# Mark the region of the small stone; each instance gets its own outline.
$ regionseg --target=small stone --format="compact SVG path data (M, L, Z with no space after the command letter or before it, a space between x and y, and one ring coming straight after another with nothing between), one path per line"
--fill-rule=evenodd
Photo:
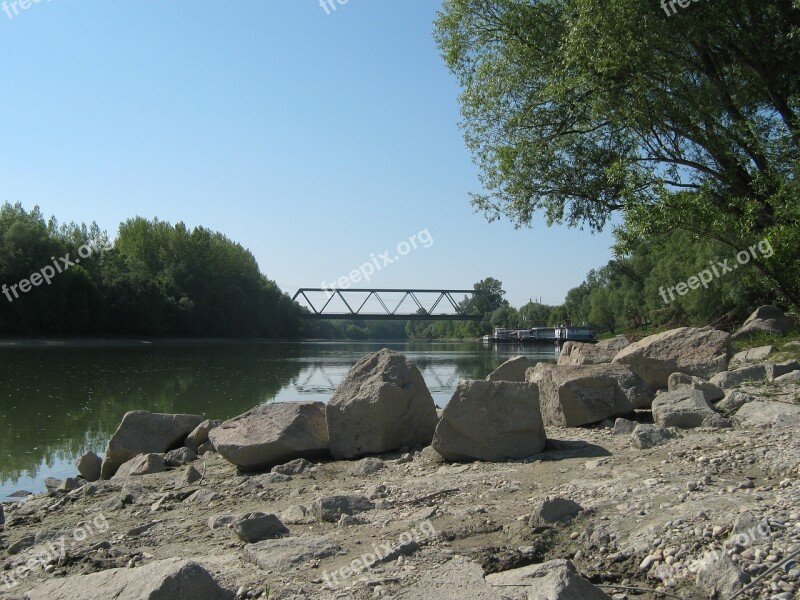
M351 474L357 476L367 476L376 473L384 468L384 464L381 459L373 457L367 457L356 462L351 469Z
M231 527L239 539L246 543L253 543L286 535L290 532L283 524L276 515L257 512L245 514L231 523Z

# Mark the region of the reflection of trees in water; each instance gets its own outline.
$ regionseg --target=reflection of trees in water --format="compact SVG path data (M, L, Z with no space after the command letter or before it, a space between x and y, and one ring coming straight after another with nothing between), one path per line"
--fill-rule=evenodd
M203 414L209 418L229 418L272 399L285 387L331 395L343 376L361 356L385 346L407 354L416 363L432 392L448 393L460 379L484 377L509 357L508 349L489 351L479 344L454 342L362 343L259 344L247 343L20 349L0 349L0 471L0 478L14 481L24 473L35 478L42 464L70 461L88 450L102 450L127 410L146 410L154 412Z
M301 353L298 345L221 344L211 345L52 349L13 349L0 352L0 435L0 478L14 481L24 473L35 478L42 463L52 465L58 461L68 461L89 450L102 448L128 410L145 410L156 412L204 414L210 418L227 418L242 413L258 403L271 400L302 369L302 363L283 358Z

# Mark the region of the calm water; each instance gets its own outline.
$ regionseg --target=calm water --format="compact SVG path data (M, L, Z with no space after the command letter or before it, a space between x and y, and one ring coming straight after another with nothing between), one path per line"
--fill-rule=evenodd
M63 477L75 475L74 459L90 449L101 454L125 412L138 409L159 412L202 414L209 418L229 418L267 401L328 400L348 370L362 355L385 346L403 352L417 364L438 406L447 404L459 379L484 377L518 349L510 347L488 347L479 343L381 342L317 342L295 343L244 342L230 343L162 343L0 346L0 500L15 490L43 491L46 476ZM557 357L555 346L527 347L525 351L532 359L552 361Z

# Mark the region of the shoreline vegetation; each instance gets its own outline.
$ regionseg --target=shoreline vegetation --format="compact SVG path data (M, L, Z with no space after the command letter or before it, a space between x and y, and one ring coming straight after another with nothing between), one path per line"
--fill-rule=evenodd
M698 289L681 288L673 301L665 304L659 291L682 279L692 282L699 265L709 264L726 252L724 245L681 232L647 238L626 254L589 273L584 282L567 292L563 305L548 305L533 300L518 308L509 304L502 282L490 276L472 285L483 294L470 310L483 318L478 321L339 321L302 319L304 309L261 272L251 252L216 231L136 217L121 224L113 242L95 223L59 225L53 216L47 221L36 207L29 212L19 204L0 206L0 304L0 341L15 338L183 339L364 340L400 340L474 341L498 328L523 329L564 323L591 324L601 338L622 333L639 336L679 326L710 324L727 330L740 323L755 306L775 303L785 309L791 307L754 264L745 266L736 276L722 277ZM51 257L60 256L70 266L53 275ZM91 247L93 253L80 263L76 258L83 247ZM48 278L36 277L46 267ZM767 258L778 261L777 250Z

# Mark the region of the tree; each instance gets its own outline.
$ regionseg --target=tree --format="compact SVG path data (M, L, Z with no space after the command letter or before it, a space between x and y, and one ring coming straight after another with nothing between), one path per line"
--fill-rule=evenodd
M621 211L625 219L618 250L624 253L644 237L680 230L695 232L741 251L761 239L769 239L776 253L755 263L785 300L800 304L800 184L800 4L795 0L735 0L694 4L667 16L660 3L626 0L446 0L436 23L436 38L445 60L462 85L461 103L466 142L480 168L485 194L474 195L472 202L492 220L505 214L518 226L529 226L535 214L542 211L547 221L601 230L614 212Z

